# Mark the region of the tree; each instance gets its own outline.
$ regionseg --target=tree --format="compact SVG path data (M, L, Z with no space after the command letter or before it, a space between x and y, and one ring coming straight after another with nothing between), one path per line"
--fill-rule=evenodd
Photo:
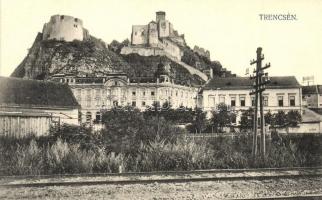
M279 126L282 127L286 125L287 121L286 115L284 111L278 111L278 113L275 113L273 116L273 123L275 126Z
M103 133L104 138L109 141L111 150L118 148L122 151L129 149L136 143L136 139L140 133L140 131L145 122L143 116L138 109L128 106L120 108L116 107L102 113L102 122L105 126Z
M213 125L215 126L216 130L222 132L224 127L231 124L234 118L236 118L236 114L232 112L226 104L222 103L221 103L217 106L217 110L212 112L212 118L211 120Z
M121 43L116 40L113 40L108 46L109 50L113 51L119 54L121 51L121 50L124 46L128 46L130 43L131 42L127 39L126 39Z
M241 118L239 124L240 122L240 129L243 130L249 130L253 128L254 111L253 108L249 108L249 109L242 112Z
M293 127L298 125L298 123L300 123L302 119L301 115L298 111L294 110L292 110L288 112L287 115L287 123L289 126L293 126Z
M206 116L206 112L203 112L202 109L198 108L195 108L194 112L193 110L193 118L192 123L189 129L192 131L193 129L195 133L201 133L206 127L207 123Z
M175 139L178 134L182 133L182 130L174 126L172 122L167 121L161 116L149 116L148 118L144 118L144 114L136 108L129 106L119 108L112 108L111 110L107 110L102 113L102 122L105 126L105 129L103 129L102 134L108 145L106 146L110 149L117 152L131 153L135 153L138 149L141 143L146 144L153 140L157 137L166 141L171 141Z
M265 124L268 124L273 125L273 116L271 112L270 111L268 112L264 115Z

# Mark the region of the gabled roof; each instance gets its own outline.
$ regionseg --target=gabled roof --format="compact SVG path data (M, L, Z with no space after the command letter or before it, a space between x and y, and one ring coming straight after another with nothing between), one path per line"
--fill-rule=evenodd
M226 78L216 78L212 79L205 85L203 89L206 90L224 89L229 90L248 89L252 89L254 80L252 80L248 77L228 77ZM300 88L301 86L298 82L294 76L283 76L279 77L275 76L277 77L270 77L271 82L265 86L267 87L265 88L272 88L270 89L277 88Z
M302 86L302 93L303 95L308 94L322 94L322 85L311 85L309 86Z
M15 106L27 108L33 107L46 108L78 108L79 106L71 90L68 85L54 82L46 81L30 80L15 78L0 77L0 106Z

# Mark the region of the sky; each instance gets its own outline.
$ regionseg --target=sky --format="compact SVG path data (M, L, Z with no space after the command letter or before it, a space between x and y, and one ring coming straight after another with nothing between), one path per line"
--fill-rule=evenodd
M130 37L132 25L143 25L155 19L155 11L166 11L166 17L180 34L184 33L187 44L191 47L197 45L210 51L212 60L219 60L224 67L240 76L244 76L246 68L250 67L250 60L256 58L256 47L262 47L265 58L264 63L270 62L271 66L267 71L270 76L295 76L301 84L303 76L314 76L315 84L322 84L322 1L318 0L246 0L242 1L234 0L107 0L0 0L0 76L9 76L27 54L27 51L31 46L38 32L42 31L43 24L49 21L51 15L59 14L72 16L82 19L85 27L91 35L101 39L108 43L115 39L121 41ZM273 15L279 14L284 15L290 14L295 15L297 20L260 20L260 14Z

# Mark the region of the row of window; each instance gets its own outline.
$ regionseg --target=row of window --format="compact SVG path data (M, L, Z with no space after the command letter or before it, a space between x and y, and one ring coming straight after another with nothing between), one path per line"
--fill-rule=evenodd
M151 91L150 94L151 96L155 96L155 92L153 91ZM132 91L132 96L136 96L136 91ZM145 96L146 94L145 90L144 92L143 90L142 95Z
M100 101L95 101L93 102L89 100L87 100L86 102L85 100L85 105L82 106L89 108L92 107L92 103L95 103L95 107L101 108L103 105L103 107L107 105L104 104L104 101L103 103ZM137 101L132 101L130 105L134 107L135 107L139 106L137 105ZM119 102L116 100L112 102L112 105L115 106L119 106ZM141 105L142 107L147 106L147 105L146 101L141 101Z
M63 15L61 15L60 18L60 20L64 20L65 16ZM77 24L78 21L78 18L74 18L74 20ZM54 22L55 22L55 21L54 20Z
M92 113L88 111L88 113L87 111L85 115L86 121L87 123L91 123L92 121ZM101 117L102 119L101 114L100 112L96 112L95 115L95 121L97 122L101 122ZM81 115L78 117L81 118Z
M284 105L284 100L283 96L278 96L277 101L278 99L278 105L279 107L283 107ZM245 107L246 105L245 101L245 97L240 97L239 100L239 106L241 107ZM289 106L295 106L295 96L289 96ZM237 106L236 105L236 97L231 97L230 105L233 107ZM263 105L265 106L269 106L268 100L268 96L264 96L263 99ZM219 96L219 103L225 103L225 96ZM209 97L210 104L215 105L215 97ZM252 97L252 106L255 106L255 97Z
M167 91L169 90L162 91L161 89L161 95L169 95L170 93L170 96L173 96L173 91ZM189 94L188 92L186 93L185 94L182 90L181 93L181 97L184 97L184 93L187 98ZM136 91L132 91L132 96L136 96L137 92ZM151 91L151 96L154 96L155 94L155 92L153 91ZM144 90L142 93L142 96L145 96L146 94L146 93ZM177 90L175 93L175 96L178 96L179 94L179 93Z
M166 95L171 94L169 95L173 96L173 91L170 91L166 90L160 93ZM81 98L81 89L77 89L75 93L75 97L76 96L80 98ZM98 97L101 95L101 90L99 89L95 89L95 96ZM86 89L86 96L89 97L91 96L91 89ZM117 91L112 90L108 90L105 92L112 95ZM132 91L132 96L136 96L137 94L137 92L136 91ZM151 91L150 94L151 96L155 96L155 91ZM146 96L146 91L142 91L142 96ZM175 96L178 96L179 94L179 93L177 90L175 93ZM185 92L181 91L181 97L183 97L184 95L184 93ZM187 96L188 98L189 93L185 93L185 96ZM125 93L125 91L122 92Z

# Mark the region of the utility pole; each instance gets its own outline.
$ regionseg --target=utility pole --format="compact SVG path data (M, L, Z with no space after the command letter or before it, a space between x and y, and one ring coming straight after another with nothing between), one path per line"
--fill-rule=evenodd
M263 101L263 92L265 89L265 85L269 83L270 81L268 77L268 73L264 73L264 70L270 67L270 63L265 65L266 66L262 67L262 60L264 60L264 55L262 55L262 48L258 47L256 52L257 54L257 59L250 62L251 65L256 64L256 69L253 71L254 75L249 77L251 78L249 79L255 79L254 84L254 89L250 92L250 96L255 94L254 111L253 130L253 132L254 130L252 151L253 161L255 161L257 153L257 140L258 118L258 103L259 101L260 121L260 152L261 158L264 162L265 152L265 124L264 120Z

